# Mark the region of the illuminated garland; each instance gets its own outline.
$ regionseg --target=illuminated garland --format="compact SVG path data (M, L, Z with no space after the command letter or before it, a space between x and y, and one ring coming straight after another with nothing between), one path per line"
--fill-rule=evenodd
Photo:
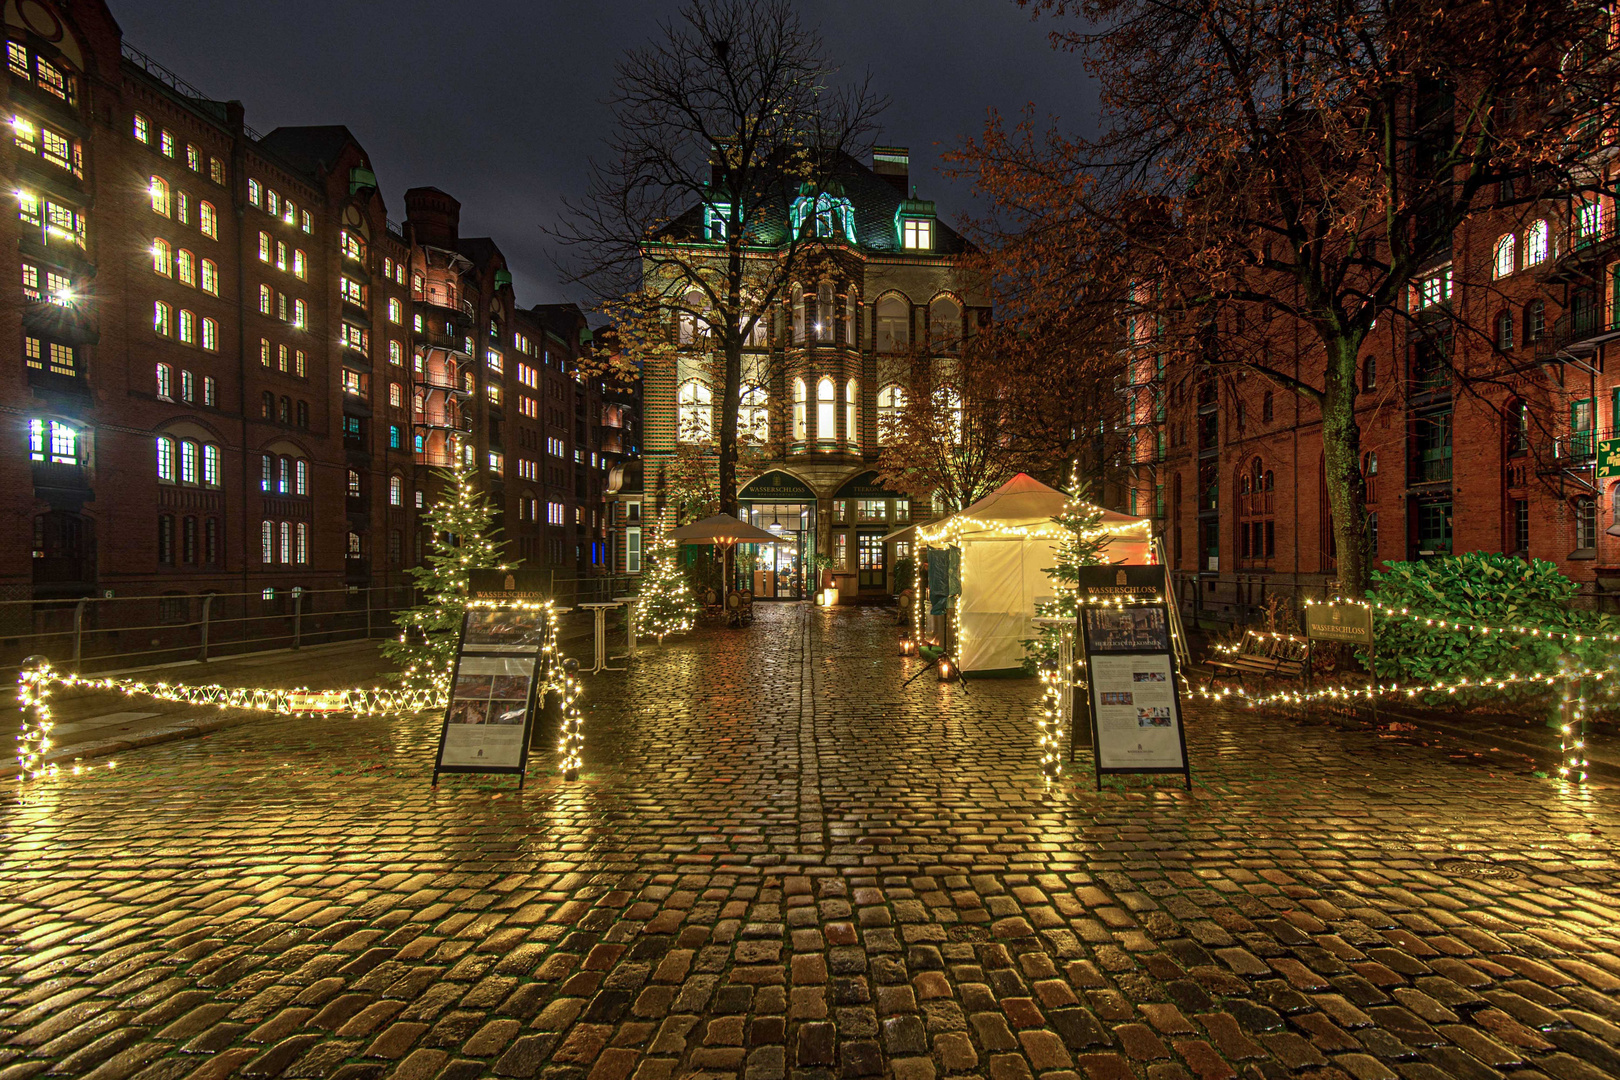
M448 704L449 671L432 677L433 686L381 687L324 690L235 687L142 681L109 677L89 677L55 671L47 661L19 673L17 697L24 714L23 731L18 737L18 763L24 779L59 775L58 767L43 760L51 745L48 697L53 686L118 693L174 703L230 709L237 708L285 716L344 714L355 715L394 715L444 709ZM505 603L472 600L467 607L509 607L546 612L546 631L542 646L541 691L558 693L561 703L559 767L567 780L577 779L584 747L583 716L578 703L582 693L577 661L564 657L557 643L559 619L553 601ZM89 767L75 765L74 775Z
M636 633L655 636L661 644L665 636L692 630L698 608L690 592L684 573L678 565L675 556L677 545L668 537L667 512L661 511L654 541L649 553L648 571L643 577L638 591L640 599L631 617L635 621Z
M1510 685L1542 683L1552 687L1561 679L1593 678L1600 681L1612 674L1609 670L1586 668L1565 673L1511 674L1497 678L1469 679L1420 685L1383 684L1325 687L1308 691L1302 690L1275 691L1263 696L1252 695L1242 688L1188 688L1200 696L1219 703L1230 697L1243 699L1251 708L1277 704L1303 704L1311 701L1369 699L1381 695L1414 697L1420 694L1436 693L1455 694L1461 690L1506 690Z
M1549 640L1563 639L1578 643L1586 641L1603 641L1620 644L1620 634L1615 634L1565 631L1526 626L1495 626L1464 621L1448 617L1439 618L1412 612L1406 608L1396 608L1369 601L1336 597L1328 601L1305 600L1307 607L1326 604L1363 607L1385 618L1399 618L1437 629L1448 629L1482 634L1515 635Z

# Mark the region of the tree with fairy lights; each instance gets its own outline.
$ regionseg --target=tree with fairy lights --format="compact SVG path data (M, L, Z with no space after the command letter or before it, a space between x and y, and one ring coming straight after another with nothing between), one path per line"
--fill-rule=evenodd
M641 633L655 635L661 643L665 636L691 629L698 609L676 556L677 545L667 534L665 515L661 513L656 536L650 548L647 570L642 579L636 615Z
M399 665L401 681L409 686L429 689L447 683L467 602L469 569L504 569L501 557L503 543L494 538L499 530L493 527L496 506L475 484L477 469L468 468L436 470L446 494L432 505L424 522L433 533L423 565L408 570L423 598L423 603L395 615L400 637L381 646L385 656Z
M1109 538L1102 529L1103 509L1089 501L1087 487L1072 476L1070 486L1073 491L1063 511L1053 519L1070 534L1057 548L1058 566L1044 569L1053 588L1053 598L1037 605L1037 617L1063 618L1071 627L1078 616L1077 585L1080 567L1104 564L1103 549ZM1045 626L1039 637L1024 641L1029 660L1038 670L1057 661L1062 629L1056 626Z

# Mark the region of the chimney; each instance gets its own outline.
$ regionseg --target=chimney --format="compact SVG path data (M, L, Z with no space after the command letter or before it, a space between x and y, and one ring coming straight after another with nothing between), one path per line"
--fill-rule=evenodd
M460 204L455 198L434 187L419 187L408 190L404 197L407 223L411 226L413 240L417 243L455 251L458 239Z
M880 147L873 148L873 171L894 187L903 197L907 197L909 178L909 149L905 147Z

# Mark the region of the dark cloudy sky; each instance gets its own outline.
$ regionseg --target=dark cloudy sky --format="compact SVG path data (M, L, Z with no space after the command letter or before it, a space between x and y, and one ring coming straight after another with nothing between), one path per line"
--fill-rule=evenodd
M672 0L552 0L473 3L335 0L108 0L127 40L211 97L244 100L249 124L264 133L281 124L346 124L369 151L393 217L402 218L401 194L412 185L437 185L462 201L462 235L491 235L507 255L521 304L579 298L564 291L542 227L556 221L562 199L583 193L588 159L599 154L611 117L603 102L617 57L649 36L679 6ZM831 55L849 72L873 71L879 90L891 99L879 141L912 147L912 179L947 218L971 209L971 187L937 173L940 155L964 134L981 130L989 108L1013 114L1029 103L1078 127L1094 120L1096 95L1076 58L1054 52L1047 43L1048 21L1035 22L1011 0L821 0L803 5L805 17L819 24Z

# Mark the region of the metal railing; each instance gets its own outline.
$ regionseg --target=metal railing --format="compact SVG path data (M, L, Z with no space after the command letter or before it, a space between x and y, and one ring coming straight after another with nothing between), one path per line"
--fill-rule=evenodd
M86 674L136 667L215 660L239 655L355 640L391 638L396 635L395 615L419 602L415 588L408 586L296 590L278 587L270 599L261 592L99 597L77 599L0 602L0 677L13 680L27 657L43 655L59 668ZM604 602L639 593L640 575L579 575L570 568L548 573L548 590L559 606L573 608L583 603ZM566 618L572 628L588 625L589 614L577 612Z

